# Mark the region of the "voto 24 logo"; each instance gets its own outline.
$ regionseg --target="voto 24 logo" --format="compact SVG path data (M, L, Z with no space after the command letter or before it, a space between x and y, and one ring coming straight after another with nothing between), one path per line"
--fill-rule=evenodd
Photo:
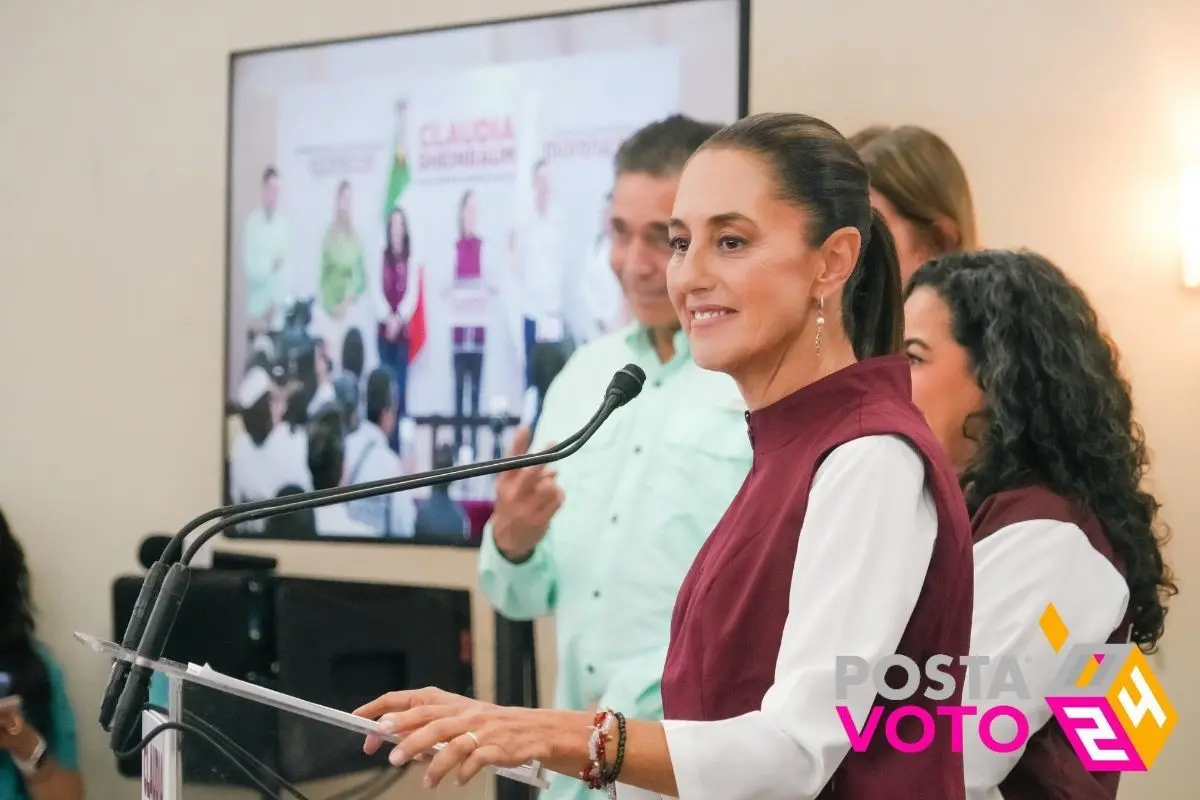
M1146 771L1153 765L1176 724L1177 714L1144 655L1134 644L1075 644L1064 650L1070 632L1052 603L1041 616L1040 630L1059 659L1059 665L1043 697L1085 767L1091 771ZM1023 747L1031 732L1025 713L1012 702L1033 702L1020 659L1012 655L993 660L981 655L959 658L967 673L961 705L936 705L936 716L950 718L954 752L962 750L964 720L976 725L981 744L994 752L1007 753ZM871 664L859 657L838 657L836 665L836 698L844 704L851 688L869 682L881 698L896 702L912 698L918 691L923 674L931 683L923 695L936 703L950 698L955 688L955 677L947 670L955 663L951 656L934 656L922 667L907 657L893 655ZM933 744L936 722L925 707L903 703L888 710L875 705L860 728L852 718L848 706L838 705L836 709L853 750L863 751L881 734L899 752L919 752ZM899 734L900 723L911 718L919 722L920 738L906 742ZM886 679L901 669L905 673L904 686L895 686Z

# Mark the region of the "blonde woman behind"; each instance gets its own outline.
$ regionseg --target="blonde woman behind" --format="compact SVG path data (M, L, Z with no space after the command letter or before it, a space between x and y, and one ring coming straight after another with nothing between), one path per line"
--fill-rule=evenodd
M876 125L859 132L849 140L865 162L870 176L872 205L886 220L894 238L904 281L930 258L954 252L975 250L979 245L973 200L967 176L955 153L943 139L927 129L910 125L895 127Z

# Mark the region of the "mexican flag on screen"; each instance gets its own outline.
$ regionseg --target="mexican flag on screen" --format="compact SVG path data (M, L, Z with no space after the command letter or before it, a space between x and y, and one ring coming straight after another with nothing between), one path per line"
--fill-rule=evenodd
M403 195L411 180L411 173L407 158L404 144L405 124L405 105L402 101L397 107L398 121L393 157L391 163L384 208L384 217L385 231L392 212L400 203ZM424 274L419 265L410 263L409 268L418 270L417 279L417 302L413 316L409 323L409 352L408 359L411 364L426 344L426 328L424 282Z

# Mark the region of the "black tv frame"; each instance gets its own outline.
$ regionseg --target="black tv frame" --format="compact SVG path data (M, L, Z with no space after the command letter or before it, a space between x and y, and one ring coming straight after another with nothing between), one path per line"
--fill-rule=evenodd
M227 69L226 171L224 248L225 266L221 395L222 485L222 504L229 504L230 456L226 425L229 409L229 369L232 272L235 263L232 256L233 150L233 109L235 65L239 59L255 55L424 34L562 18L582 15L702 2L707 0L652 0L601 7L582 8L531 15L492 18L470 22L268 46L232 51L229 56ZM438 536L420 536L397 538L345 536L308 538L246 534L231 529L223 533L226 537L241 540L286 541L335 541L341 543L390 544L478 549L480 543L472 538L457 542ZM750 44L751 0L724 0L738 4L738 86L737 115L740 119L749 113Z

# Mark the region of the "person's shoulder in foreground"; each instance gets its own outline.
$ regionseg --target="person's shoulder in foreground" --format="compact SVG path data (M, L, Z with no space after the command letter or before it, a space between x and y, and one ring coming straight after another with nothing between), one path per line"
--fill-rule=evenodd
M46 698L48 722L49 730L36 730L45 743L44 758L31 776L23 776L6 742L4 758L0 759L0 798L31 798L53 800L78 800L83 797L83 785L79 771L75 717L67 694L62 670L50 650L36 640L33 644L34 652L45 668L48 685ZM26 733L35 729L27 718L20 722ZM1 739L8 734L0 734Z
M47 743L47 750L65 770L78 770L77 733L75 715L66 690L65 678L60 665L50 650L43 644L37 643L35 650L46 666L50 685L50 711L54 728L52 737Z

